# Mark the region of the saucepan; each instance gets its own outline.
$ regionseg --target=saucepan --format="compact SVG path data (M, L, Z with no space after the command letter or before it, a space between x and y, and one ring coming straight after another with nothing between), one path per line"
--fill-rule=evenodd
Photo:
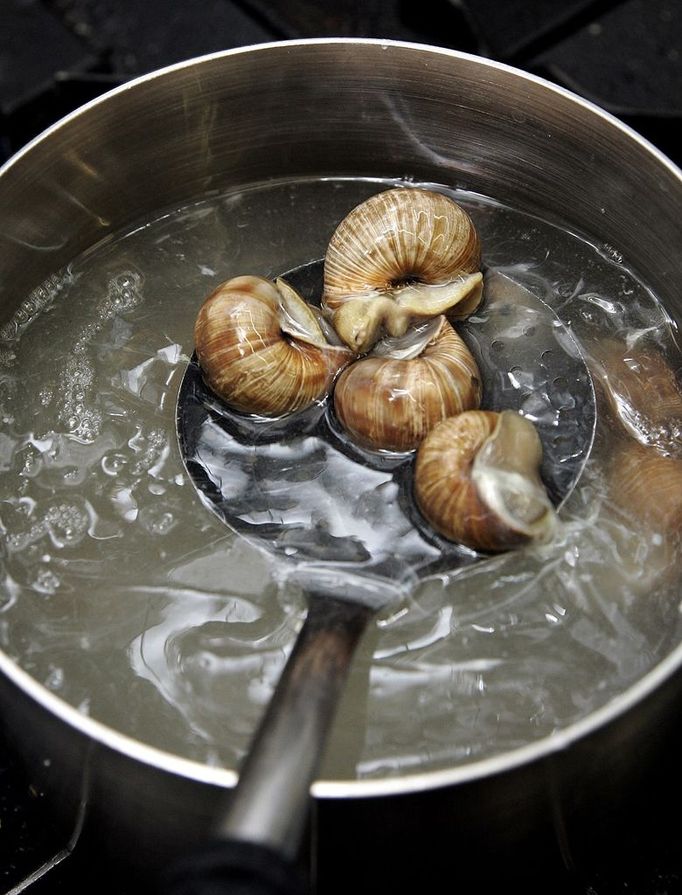
M2 706L7 731L60 820L66 843L97 844L123 865L157 876L174 856L209 838L306 611L306 592L336 590L341 563L355 592L367 590L366 562L343 540L344 512L328 502L320 482L332 480L391 563L369 577L392 594L373 606L374 621L360 644L322 766L312 786L308 832L301 855L320 891L335 891L362 871L376 885L418 884L427 866L442 879L495 876L501 860L509 871L565 862L615 824L624 794L661 748L679 702L679 404L677 331L682 240L677 211L682 193L681 173L655 149L601 110L543 81L487 60L432 47L368 40L323 40L270 44L191 60L131 82L62 120L7 163L0 175L2 343L7 402L2 440L5 461ZM373 468L362 451L343 451L347 468L317 443L294 456L285 437L225 415L198 377L189 386L194 319L205 295L230 276L286 277L313 301L326 248L337 225L358 203L393 187L452 196L468 210L480 233L484 271L483 303L461 329L484 370L484 394L538 423L552 466L544 469L560 519L550 543L473 558L431 533L411 505L410 468L383 457ZM195 490L197 431L227 438L210 462ZM395 510L407 520L389 545L383 528ZM176 413L192 388L193 407L175 440ZM340 438L332 424L320 441L335 448ZM414 531L422 538L418 572L414 573Z

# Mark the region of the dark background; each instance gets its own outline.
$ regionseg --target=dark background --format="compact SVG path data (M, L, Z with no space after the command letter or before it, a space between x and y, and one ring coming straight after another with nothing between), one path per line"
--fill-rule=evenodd
M371 37L414 41L462 50L500 60L552 80L597 103L627 122L680 165L682 158L680 119L682 112L682 7L678 0L471 0L202 0L0 0L0 163L46 127L85 102L137 75L201 54L265 41L314 37ZM629 805L633 823L625 826L621 850L583 866L566 867L531 890L574 895L674 895L682 890L682 827L678 797L681 736L671 743L668 755L633 792ZM17 760L5 750L0 736L0 892L8 892L64 846L63 834L51 826L37 793ZM51 895L92 887L99 893L137 893L135 881L118 881L81 842L64 861L27 889L30 895Z

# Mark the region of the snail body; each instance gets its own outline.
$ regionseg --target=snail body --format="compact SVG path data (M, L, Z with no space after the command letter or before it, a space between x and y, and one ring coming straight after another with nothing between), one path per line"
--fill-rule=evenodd
M282 280L274 282L256 276L240 276L221 284L202 304L196 320L194 334L197 357L205 379L210 388L231 407L239 411L276 417L302 409L326 396L336 375L352 358L352 353L343 346L331 344L312 310L298 294Z
M532 424L514 411L493 412L476 410L463 413L436 425L419 447L415 468L414 491L418 507L431 526L444 537L477 550L500 551L548 539L554 529L555 514L539 474L542 452L540 440Z
M334 405L337 418L356 443L373 450L408 451L415 449L436 423L445 418L479 406L481 397L481 377L475 361L465 344L445 318L441 316L427 325L421 339L411 351L401 344L388 346L385 352L366 356L354 362L341 373L334 390Z
M396 188L374 195L351 211L338 226L330 241L325 258L323 307L330 313L336 330L345 344L359 353L367 352L385 331L389 336L402 336L415 318L429 318L448 312L456 316L467 316L480 302L482 294L481 254L479 238L469 215L451 199L441 193L413 188Z

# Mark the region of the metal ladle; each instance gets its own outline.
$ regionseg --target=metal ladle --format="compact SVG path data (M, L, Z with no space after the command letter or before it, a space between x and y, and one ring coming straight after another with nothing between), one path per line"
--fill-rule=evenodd
M296 891L298 884L292 870L306 821L310 787L316 775L337 704L361 633L378 611L433 572L452 571L486 557L435 536L418 513L411 498L412 455L370 455L343 440L329 406L321 405L297 415L295 420L258 421L231 411L206 387L194 358L186 370L177 401L177 436L185 465L204 503L235 531L283 559L288 577L305 587L309 611L265 714L251 744L226 811L215 826L217 839L232 843L214 860L209 860L210 876L233 883L235 878L256 877L262 891ZM596 420L595 398L591 376L567 328L544 301L499 272L486 273L484 303L474 317L457 327L481 368L485 409L514 409L533 419L543 444L543 478L554 504L559 506L573 490L591 450ZM364 484L387 496L387 516L378 518L377 526L396 524L396 534L368 550L363 510ZM312 301L321 291L322 262L314 262L282 275L305 297ZM186 886L198 867L190 861L172 879L185 881L179 892L209 891ZM331 467L336 495L318 482ZM273 888L271 874L287 880L285 888ZM348 529L338 533L339 518ZM349 488L338 485L346 474Z

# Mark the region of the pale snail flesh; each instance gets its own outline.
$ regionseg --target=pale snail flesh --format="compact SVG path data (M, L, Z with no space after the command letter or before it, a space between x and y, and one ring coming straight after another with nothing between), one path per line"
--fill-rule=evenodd
M403 452L415 449L437 422L448 417L479 406L481 398L481 378L476 362L463 341L444 317L440 316L419 328L408 337L377 344L374 353L355 361L341 373L334 388L334 405L336 416L355 443L373 450Z
M555 512L539 473L542 456L541 442L533 424L514 411L497 412L474 410L444 421L435 426L420 446L417 455L414 482L415 499L422 514L434 530L446 538L476 550L500 551L521 546L532 541L541 542L550 539L555 527Z
M465 317L477 307L482 297L481 248L476 230L467 212L445 194L414 188L396 188L374 195L351 211L339 225L332 236L325 256L323 307L331 313L335 329L345 344L358 353L365 353L385 333L391 336L402 336L414 319L434 317L446 313L453 317Z
M197 358L207 385L227 404L238 411L267 416L279 416L300 410L326 397L337 374L354 356L345 346L332 344L311 307L283 280L271 281L255 276L239 276L222 284L203 302L196 320L194 334Z

